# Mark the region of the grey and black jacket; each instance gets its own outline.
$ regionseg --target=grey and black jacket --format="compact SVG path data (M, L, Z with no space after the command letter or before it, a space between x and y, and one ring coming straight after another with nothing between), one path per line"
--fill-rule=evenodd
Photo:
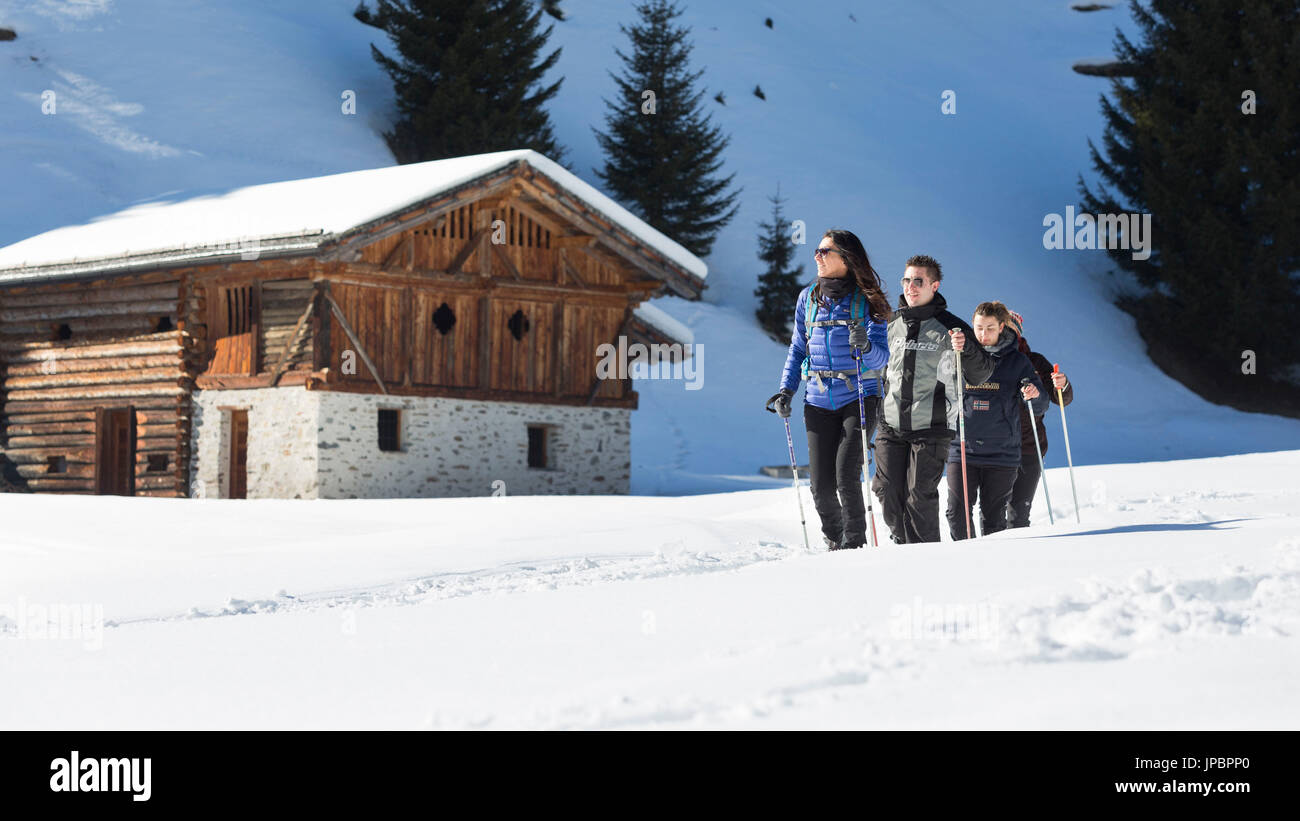
M949 330L959 327L968 339L961 356L963 376L968 383L977 384L984 382L992 374L994 362L978 343L970 326L947 310L946 300L937 292L931 301L923 306L907 307L905 299L900 298L899 308L888 327L889 360L885 375L885 390L881 408L882 431L905 435L955 435L958 423L955 384L956 368Z

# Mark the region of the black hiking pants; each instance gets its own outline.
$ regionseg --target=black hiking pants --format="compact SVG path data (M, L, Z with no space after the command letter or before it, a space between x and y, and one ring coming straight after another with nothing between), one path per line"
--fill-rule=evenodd
M946 431L901 434L882 424L876 441L874 491L880 502L882 514L895 543L906 544L940 541L938 484L942 476L952 435Z
M1032 452L1022 455L1022 460L1007 508L1007 527L1016 528L1029 526L1031 507L1041 475L1041 471L1038 458Z
M808 442L811 488L815 505L825 538L842 546L860 546L866 542L866 518L861 476L863 457L858 401L853 401L838 410L830 411L804 403L804 417ZM865 397L866 427L868 442L874 430L879 397Z
M1019 469L1014 466L989 466L973 465L968 463L966 468L967 480L967 495L972 509L978 500L980 508L980 522L984 536L1007 528L1006 510ZM966 522L970 509L965 507L962 486L962 469L959 462L950 462L948 466L948 502L947 517L951 536L954 541L967 539ZM973 518L971 524L971 537L976 536Z

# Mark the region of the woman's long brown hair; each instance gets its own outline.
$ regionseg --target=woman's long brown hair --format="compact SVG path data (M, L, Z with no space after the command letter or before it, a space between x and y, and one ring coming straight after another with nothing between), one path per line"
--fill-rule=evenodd
M832 229L825 232L824 238L830 238L841 253L847 269L854 278L858 288L865 296L870 306L870 315L875 321L886 322L891 318L892 312L881 281L871 262L863 245L857 236L848 230Z

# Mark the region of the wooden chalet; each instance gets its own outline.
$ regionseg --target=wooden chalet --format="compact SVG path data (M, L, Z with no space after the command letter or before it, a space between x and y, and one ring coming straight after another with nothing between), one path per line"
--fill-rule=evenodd
M0 488L23 491L164 496L329 498L379 496L490 495L499 480L507 494L628 492L630 412L638 402L629 380L596 379L596 348L624 337L644 343L681 343L640 304L661 292L697 299L707 272L702 262L558 165L531 151L513 151L256 186L214 197L139 206L85 225L60 228L0 250Z

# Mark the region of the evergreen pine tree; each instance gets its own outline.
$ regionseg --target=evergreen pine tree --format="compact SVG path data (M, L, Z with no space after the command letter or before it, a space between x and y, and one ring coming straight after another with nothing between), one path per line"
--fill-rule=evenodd
M1132 69L1132 77L1111 82L1112 99L1102 96L1104 153L1089 141L1093 166L1102 179L1095 194L1080 177L1079 186L1085 209L1095 213L1139 212L1152 214L1151 258L1135 261L1130 250L1110 250L1114 263L1134 275L1147 292L1119 303L1135 315L1155 361L1191 387L1219 402L1256 394L1262 377L1242 373L1244 351L1255 350L1261 374L1268 367L1275 373L1300 359L1300 337L1292 329L1300 304L1300 183L1300 102L1300 8L1294 0L1261 0L1244 4L1236 0L1151 0L1149 9L1132 0L1129 7L1142 33L1136 44L1117 32L1116 56ZM1247 113L1246 90L1254 93L1255 113Z
M788 342L794 305L802 288L803 266L791 267L795 249L782 206L785 201L780 196L778 187L776 196L768 198L772 205L771 222L760 223L758 259L767 264L767 270L759 276L759 285L753 293L760 300L756 315L761 326L779 342Z
M542 13L559 14L558 2L552 0L535 9L531 0L378 0L377 9L370 16L372 23L385 30L399 55L391 58L372 45L372 55L395 83L398 119L384 136L397 161L405 163L528 147L561 162L564 150L557 144L545 104L555 96L564 78L544 87L540 78L558 62L560 49L538 59L553 27L539 28Z
M736 215L738 191L729 190L734 176L716 177L723 164L721 154L730 141L703 110L704 90L695 90L703 71L691 71L688 64L692 46L686 39L690 29L673 24L682 11L668 0L646 0L635 7L641 20L631 27L619 26L632 43L631 55L615 50L625 67L621 76L610 72L618 91L615 101L607 100L606 132L596 131L596 137L606 157L603 169L595 170L610 192L648 223L699 256L708 254L719 231Z

